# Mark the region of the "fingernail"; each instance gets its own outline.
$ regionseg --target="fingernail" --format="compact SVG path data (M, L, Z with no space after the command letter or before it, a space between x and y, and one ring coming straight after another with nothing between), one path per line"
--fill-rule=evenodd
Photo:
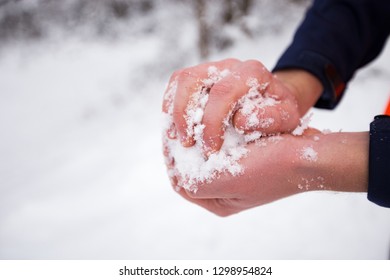
M190 147L194 145L194 139L193 141L192 137L187 137L189 136L185 135L183 136L182 136L180 140L182 145L182 146L186 147Z

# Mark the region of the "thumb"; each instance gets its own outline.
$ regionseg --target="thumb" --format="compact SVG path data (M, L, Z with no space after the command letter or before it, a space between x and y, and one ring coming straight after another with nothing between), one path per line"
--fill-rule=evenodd
M267 134L272 134L290 132L298 126L300 121L300 117L297 108L296 102L291 99L287 99L283 100L275 101L264 106L265 105L260 106L252 105L252 110L244 107L237 110L233 118L233 124L236 129L249 133L254 131L258 131Z

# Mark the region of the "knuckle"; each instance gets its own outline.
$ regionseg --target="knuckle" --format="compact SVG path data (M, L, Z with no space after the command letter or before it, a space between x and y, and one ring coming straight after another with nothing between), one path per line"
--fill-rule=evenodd
M175 70L171 75L169 81L172 82L176 80L177 81L179 80L182 75L185 70L186 72L186 69L177 69L179 70Z
M210 93L212 95L214 95L218 97L226 97L232 89L232 87L233 87L231 83L225 81L221 81L217 83L211 88Z
M182 73L183 69L179 69L179 70L174 71L172 75L171 74L171 79L173 79L180 75Z
M237 64L241 62L241 61L235 58L229 58L222 60L223 63L232 64Z
M188 68L183 70L182 70L180 74L178 75L184 78L188 78L193 76L193 72Z
M248 60L244 62L245 64L245 68L250 70L251 71L257 72L260 75L269 74L270 76L270 72L267 69L260 61L254 60Z
M264 66L261 62L257 60L252 59L250 60L245 61L245 63L248 67L259 68L264 68Z
M189 68L185 68L187 69L182 69L175 72L173 75L177 80L178 82L182 82L186 81L192 77L193 77L193 73L191 72Z
M199 65L198 67L193 67L181 69L177 74L178 81L180 82L189 81L187 80L194 81L199 79L199 74L200 74L202 69L201 69Z

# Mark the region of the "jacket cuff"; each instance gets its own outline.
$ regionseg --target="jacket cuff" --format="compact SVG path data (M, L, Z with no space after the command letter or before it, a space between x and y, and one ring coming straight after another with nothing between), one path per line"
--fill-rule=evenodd
M374 120L370 126L369 161L369 172L368 193L367 197L371 202L384 207L390 207L390 117L385 115L375 116Z

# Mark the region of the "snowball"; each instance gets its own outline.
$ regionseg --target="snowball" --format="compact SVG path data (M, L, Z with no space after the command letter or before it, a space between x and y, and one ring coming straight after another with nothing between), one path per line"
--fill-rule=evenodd
M248 127L266 128L272 125L275 120L271 118L259 118L258 113L270 106L274 106L281 103L266 92L268 84L259 84L257 79L251 78L246 81L249 88L248 92L234 104L232 104L229 112L223 122L225 130L221 137L224 141L220 150L206 157L205 147L203 137L205 126L202 122L204 111L208 101L210 89L214 84L231 73L227 70L219 70L212 65L208 70L208 77L201 81L198 91L193 94L190 99L185 112L185 117L187 128L187 134L195 139L195 145L191 147L183 147L178 139L172 137L173 117L172 119L173 107L173 102L177 88L177 80L171 82L164 97L168 107L167 113L163 113L164 126L163 143L168 163L173 163L174 167L168 171L171 178L176 177L178 181L178 186L194 192L196 192L200 184L210 182L225 173L235 176L245 173L244 167L240 164L240 160L246 156L249 151L247 147L248 143L255 142L262 146L267 144L261 142L262 133L257 131L247 134L235 129L232 124L232 117L239 108L246 117ZM317 159L317 154L310 146L302 152L302 157L308 160L313 161ZM278 137L269 141L281 141Z
M258 115L260 112L264 112L267 107L273 106L281 102L274 98L269 96L266 90L268 86L268 83L260 84L257 79L253 78L249 78L246 83L249 89L248 93L241 98L238 103L242 114L246 117L247 121L246 126L247 129L256 128L267 128L274 123L274 119L270 118L264 119L260 119Z

